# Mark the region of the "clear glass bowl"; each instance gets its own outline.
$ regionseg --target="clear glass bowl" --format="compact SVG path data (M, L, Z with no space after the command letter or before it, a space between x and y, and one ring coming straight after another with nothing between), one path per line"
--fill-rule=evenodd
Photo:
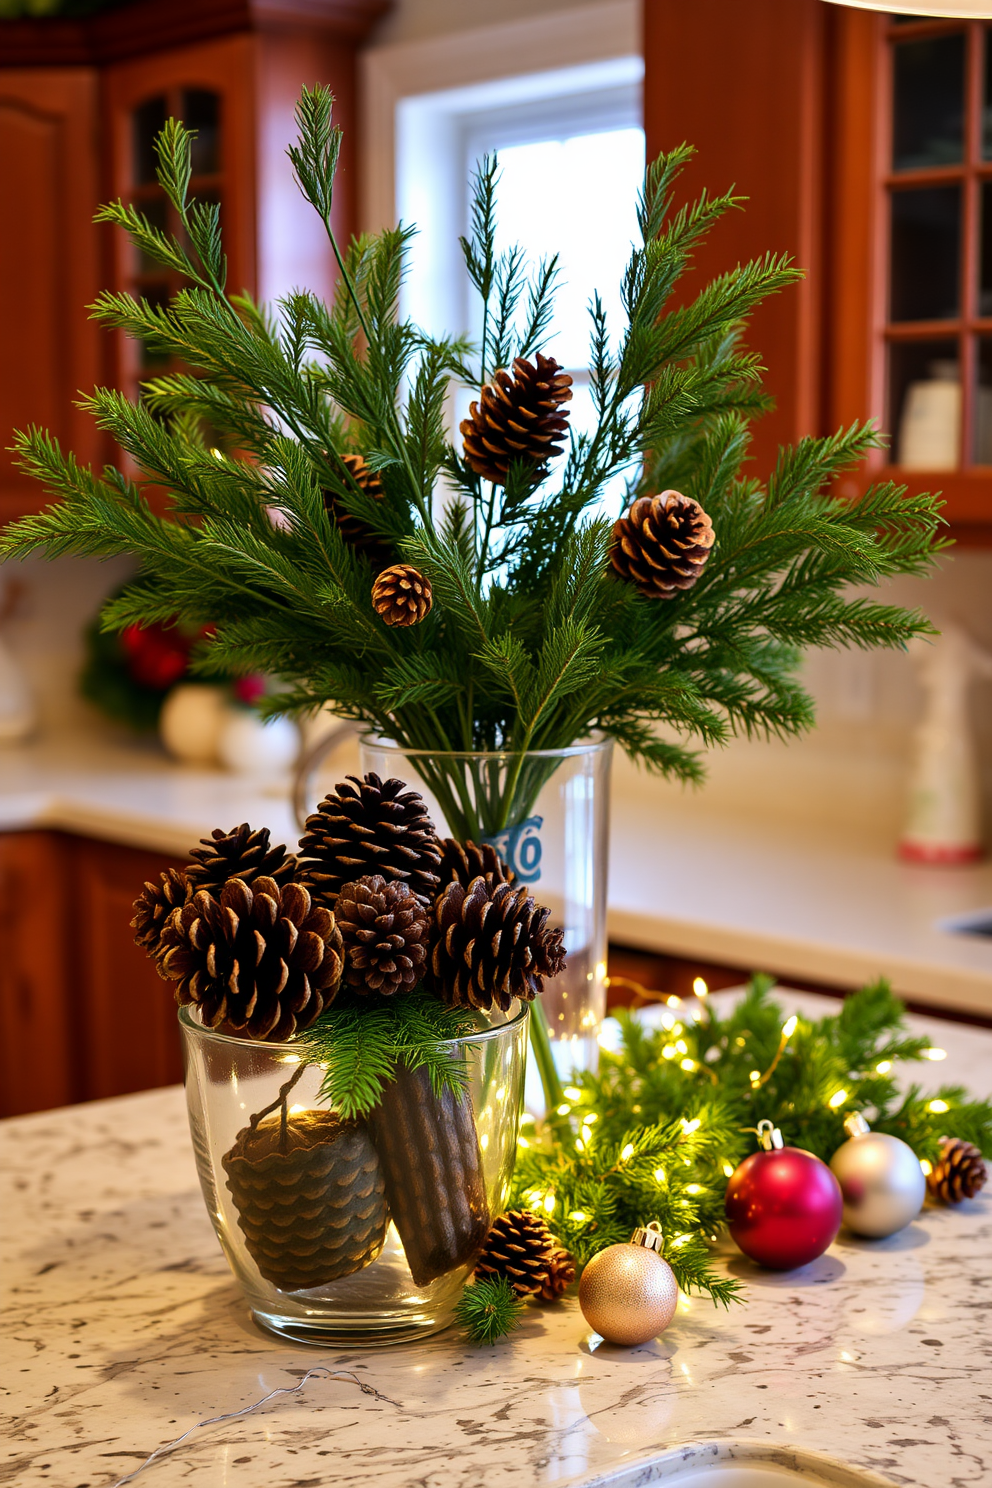
M194 1008L180 1008L190 1126L201 1186L219 1240L256 1323L273 1333L304 1343L385 1345L425 1336L447 1325L491 1220L505 1207L513 1171L525 1070L529 1008L515 1004L508 1017L480 1018L480 1030L448 1044L453 1059L464 1059L468 1078L464 1095L435 1097L423 1073L404 1073L385 1090L380 1105L365 1122L340 1123L318 1095L324 1069L301 1061L292 1043L269 1044L234 1038L203 1027Z

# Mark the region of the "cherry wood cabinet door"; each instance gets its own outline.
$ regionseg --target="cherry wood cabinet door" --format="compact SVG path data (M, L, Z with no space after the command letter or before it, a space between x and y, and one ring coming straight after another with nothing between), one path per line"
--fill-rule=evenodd
M0 833L0 1115L7 1116L64 1105L81 1098L82 1072L78 1059L79 1006L72 994L72 949L66 920L68 863L58 836L45 832Z
M89 393L100 379L100 332L88 319L86 308L99 290L98 236L91 220L99 202L96 73L88 68L40 69L0 70L0 198L4 220L0 235L0 523L47 504L41 487L18 470L9 451L13 431L34 423L46 426L85 462L98 458L100 437L91 419L73 406L81 391Z
M183 1079L176 1009L172 988L159 977L147 955L134 942L130 925L134 901L145 880L154 880L167 865L181 866L164 855L82 838L62 838L68 861L74 911L73 956L78 967L78 989L84 1013L79 1045L82 1073L80 1099L102 1098L169 1084Z

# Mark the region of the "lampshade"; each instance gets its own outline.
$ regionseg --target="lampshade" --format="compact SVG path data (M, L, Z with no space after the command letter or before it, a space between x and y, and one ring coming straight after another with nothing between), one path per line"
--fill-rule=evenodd
M894 13L945 18L992 18L992 0L916 0L912 3L906 3L902 0L832 0L832 3L840 3L858 8Z

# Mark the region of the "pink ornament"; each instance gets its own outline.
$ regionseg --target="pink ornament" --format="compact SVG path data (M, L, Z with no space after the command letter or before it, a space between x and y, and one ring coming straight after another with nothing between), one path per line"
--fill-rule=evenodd
M732 1238L746 1255L767 1268L787 1270L802 1266L822 1254L834 1240L840 1228L843 1212L843 1197L839 1183L827 1165L808 1151L783 1145L780 1132L769 1122L761 1121L758 1128L762 1150L744 1159L729 1180L724 1207Z

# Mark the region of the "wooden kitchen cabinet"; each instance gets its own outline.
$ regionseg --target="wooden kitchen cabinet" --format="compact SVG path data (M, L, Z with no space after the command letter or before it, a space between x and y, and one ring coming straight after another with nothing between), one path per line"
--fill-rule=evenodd
M183 1078L174 994L132 939L132 904L144 881L179 863L165 855L55 832L34 831L0 834L0 1115L5 1116L170 1084Z
M733 187L746 199L744 213L724 219L694 258L694 286L746 258L787 251L807 274L803 283L766 302L754 316L748 340L761 354L777 407L754 427L754 473L770 473L779 445L871 417L894 438L892 451L876 453L855 476L838 483L839 494L855 496L871 481L891 478L916 490L942 490L953 535L960 540L992 543L992 133L992 27L983 22L886 16L817 0L696 0L691 5L655 0L644 7L645 61L644 99L648 157L688 139L699 151L682 182L687 195ZM939 468L925 468L919 455L901 465L898 441L910 389L953 368L961 392L953 455Z
M0 195L5 211L0 242L0 523L46 504L41 487L17 473L5 452L13 430L35 422L49 427L87 463L115 458L115 451L72 401L101 381L136 394L141 377L157 369L132 341L98 331L85 311L101 288L124 289L164 303L178 282L137 259L124 233L92 224L93 213L103 199L135 200L165 227L175 226L154 179L152 139L169 113L199 130L194 150L194 193L220 202L231 290L245 290L267 302L301 285L327 297L334 286L334 258L319 218L299 194L285 150L295 136L294 107L302 86L326 83L335 94L335 117L345 131L334 204L335 230L346 241L356 227L357 48L393 0L136 0L83 20L0 20Z

